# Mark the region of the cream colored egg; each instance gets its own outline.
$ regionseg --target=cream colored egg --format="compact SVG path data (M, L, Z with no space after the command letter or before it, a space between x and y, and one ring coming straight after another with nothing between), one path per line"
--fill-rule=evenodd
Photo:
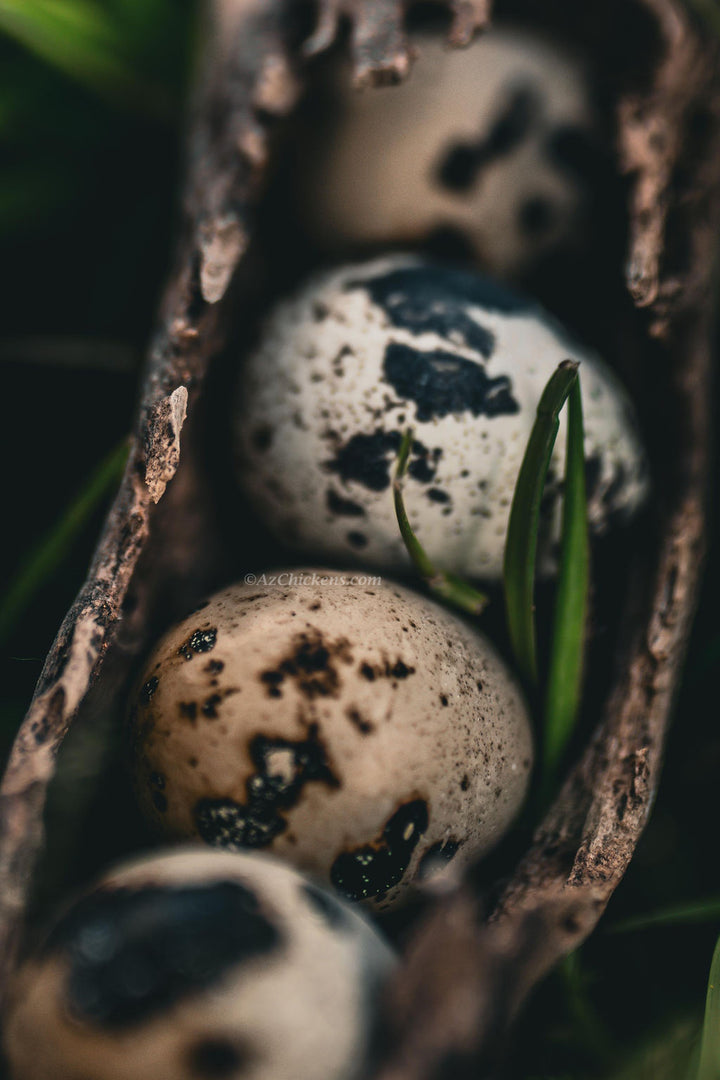
M365 1072L378 993L394 964L393 954L378 933L352 908L291 869L260 855L239 855L194 848L137 860L111 872L63 913L36 954L25 965L12 986L4 1029L4 1044L13 1080L69 1080L86 1076L98 1080L199 1080L222 1077L232 1080L354 1080Z
M269 851L333 884L346 897L386 908L406 897L414 881L436 872L444 860L461 869L497 843L518 812L527 788L532 752L527 710L515 682L488 640L442 607L386 580L322 570L280 572L226 589L163 637L147 664L132 716L135 778L141 805L148 818L168 836L197 838L235 850L247 848Z
M410 523L436 565L476 579L499 580L502 574L505 540L515 485L543 389L558 364L569 357L579 361L584 414L590 527L597 536L633 518L649 490L646 463L631 403L616 377L594 353L579 345L538 305L486 278L401 254L320 273L270 314L259 345L241 369L235 417L238 478L265 523L291 548L345 562L351 558L390 572L409 570L410 564L397 525L391 490L391 475L404 431L412 426L415 440L404 493ZM551 573L560 526L560 499L565 451L564 414L550 467L539 552L540 572Z
M451 50L437 37L423 35L415 40L418 56L408 79L403 84L359 91L353 88L348 63L338 63L322 88L322 99L330 115L323 124L314 114L302 138L296 181L302 192L300 212L312 235L337 253L359 244L410 244L450 231L460 234L482 268L506 277L527 269L542 255L572 243L582 228L597 162L591 97L583 65L556 45L525 32L494 29L465 50Z

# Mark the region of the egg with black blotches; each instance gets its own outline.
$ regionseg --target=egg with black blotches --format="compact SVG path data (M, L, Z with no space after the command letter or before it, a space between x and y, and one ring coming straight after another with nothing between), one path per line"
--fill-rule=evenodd
M396 255L320 273L272 311L256 348L241 367L234 415L237 476L263 521L290 548L344 562L351 558L387 571L407 571L411 566L396 521L391 488L392 473L404 431L411 426L415 435L404 492L409 521L432 560L442 568L487 581L499 580L514 489L542 391L558 364L568 358L579 361L585 425L589 525L596 536L632 519L648 493L648 470L631 402L616 376L594 353L574 342L553 318L533 302L484 277L411 256ZM565 418L563 414L546 484L538 566L544 576L554 572L565 452Z
M222 1077L249 1080L356 1080L368 1066L377 998L395 963L394 954L379 933L353 908L292 869L264 856L231 854L195 848L138 859L111 871L61 915L38 950L24 965L11 987L4 1028L4 1045L13 1080L54 1080L58 1077L92 1077L96 1080L199 1080Z
M412 41L418 54L407 80L398 85L355 90L347 62L338 61L322 82L321 113L314 112L301 130L295 181L300 194L300 215L313 238L327 250L340 252L364 245L414 244L441 239L467 251L481 268L505 277L526 273L543 256L575 247L586 226L602 167L602 149L586 65L556 43L524 31L494 28L466 50L449 49L438 35L420 34Z
M149 821L168 836L200 839L235 850L267 850L330 883L344 896L384 910L408 898L414 885L440 872L444 863L462 869L495 845L507 830L523 802L531 767L532 745L527 710L518 686L489 641L441 606L387 580L320 569L283 571L223 590L164 636L149 659L131 710L134 775L140 805Z

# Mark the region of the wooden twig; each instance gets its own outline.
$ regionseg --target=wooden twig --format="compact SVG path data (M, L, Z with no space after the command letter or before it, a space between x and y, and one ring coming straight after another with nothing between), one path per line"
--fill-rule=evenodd
M638 305L646 306L674 379L676 475L664 482L665 503L653 551L643 553L641 605L632 609L634 636L622 655L605 716L493 910L485 914L467 885L437 901L418 928L387 1001L388 1053L377 1074L383 1080L402 1080L492 1072L502 1037L531 988L555 963L591 932L627 867L650 810L658 782L665 732L693 613L702 561L708 448L709 287L718 217L718 97L715 49L697 39L677 0L639 0L653 18L666 45L649 88L619 102L620 160L631 179L629 286ZM296 60L287 50L282 0L213 0L214 23L191 132L182 235L149 355L133 448L119 496L112 508L86 581L49 654L31 706L14 746L0 792L0 987L5 987L18 947L32 876L43 842L42 814L59 746L96 680L117 633L130 657L139 650L161 574L174 584L184 579L208 541L202 533L202 491L190 439L208 361L226 335L221 315L233 275L246 254L269 152L271 120L292 110L300 90ZM404 77L410 64L402 0L322 0L306 55L321 53L334 42L341 17L349 19L357 82L366 85ZM689 117L699 104L712 117L705 159L694 163L695 186L678 197L673 183ZM449 39L463 45L488 21L488 0L447 0L454 16ZM666 230L681 231L690 254L686 268L665 272Z

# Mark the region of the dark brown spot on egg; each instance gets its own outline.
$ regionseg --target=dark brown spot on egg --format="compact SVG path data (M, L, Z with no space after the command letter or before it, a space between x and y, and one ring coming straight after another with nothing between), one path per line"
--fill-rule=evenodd
M369 720L365 719L356 707L350 706L346 711L346 715L350 721L357 729L361 734L365 735L369 734L374 730L374 726Z
M260 674L260 681L266 684L268 696L278 698L282 697L282 693L280 686L284 680L284 674L279 671L267 671Z
M328 488L326 492L326 504L330 512L334 515L356 517L365 516L365 511L363 507L354 501L344 498L337 494L332 488Z
M188 1067L192 1076L202 1080L224 1080L224 1078L239 1076L245 1069L250 1060L250 1056L247 1050L239 1045L237 1040L228 1036L227 1038L220 1037L206 1038L199 1041L192 1046L188 1054Z
M262 425L254 430L251 437L254 448L261 453L269 449L272 443L273 437L272 429L267 425Z
M382 896L401 881L407 869L415 849L429 822L427 803L424 799L414 799L400 806L387 822L378 838L365 844L339 854L333 862L330 872L331 881L338 891L351 900L360 900Z
M222 700L222 695L215 693L206 699L201 706L201 710L204 716L211 719L217 718L218 714L217 709Z
M156 810L160 813L165 813L167 809L167 798L162 792L156 791L151 792L151 800Z
M395 664L389 667L386 664L386 673L396 679L404 679L415 673L415 668L406 664L399 658L395 663Z
M157 676L153 676L142 687L140 694L140 699L143 705L149 704L159 684L159 680Z
M331 768L317 725L309 725L307 739L296 741L257 735L249 742L249 753L255 769L246 782L246 802L241 803L225 798L207 798L197 801L194 814L196 826L200 835L207 843L236 850L243 848L260 848L270 845L275 837L287 829L285 813L299 802L304 788L308 783L321 783L332 789L341 786Z
M281 940L278 930L261 911L255 893L238 882L224 881L178 887L107 888L96 890L76 903L56 925L43 946L42 955L62 955L66 970L65 999L73 1017L104 1030L122 1030L160 1015L181 1000L221 983L227 972L248 960L275 951Z
M338 697L341 683L337 662L352 663L349 641L345 638L333 639L326 638L321 631L308 625L308 629L295 636L291 644L291 652L272 669L262 672L259 679L267 686L269 696L277 697L282 696L281 686L287 680L292 681L301 694L311 700L320 697Z
M383 662L373 665L368 662L364 662L360 668L360 674L369 681L383 677L395 680L403 680L414 674L416 670L415 667L407 664L400 658L395 661L386 658Z
M193 659L194 655L206 653L212 650L215 646L217 638L217 628L210 628L206 629L198 629L182 644L178 650L178 655L182 656L189 661Z
M178 702L178 711L180 716L184 719L194 722L197 717L197 702Z
M520 230L527 236L536 237L549 232L555 227L557 220L557 209L553 202L542 196L538 195L530 198L521 205L518 214L518 222Z

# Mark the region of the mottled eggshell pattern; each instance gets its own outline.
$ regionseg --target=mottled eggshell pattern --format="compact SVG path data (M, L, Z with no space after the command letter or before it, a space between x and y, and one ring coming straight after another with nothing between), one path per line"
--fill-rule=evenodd
M543 309L488 279L409 256L392 256L323 273L275 309L267 322L261 342L242 369L236 414L237 466L241 483L267 525L290 547L339 560L357 559L385 570L407 570L410 564L396 524L390 478L404 430L412 425L415 438L404 495L409 519L432 560L446 569L488 580L499 579L513 492L542 391L557 364L569 357L581 361L590 528L597 534L631 517L644 499L649 483L631 403L614 375L594 354L577 345ZM539 558L541 573L553 571L565 450L564 414L548 477Z
M460 868L496 844L516 814L526 792L532 753L527 711L518 689L489 642L439 606L397 585L321 570L282 572L271 581L231 586L167 634L149 660L132 712L135 778L141 806L150 820L170 836L201 838L213 845L267 850L332 883L344 896L385 908L406 897L414 880L435 873L444 860Z
M62 915L35 956L24 965L12 988L3 1038L13 1080L66 1080L91 1077L95 1080L218 1080L356 1080L366 1067L376 998L394 963L394 955L376 931L354 909L297 872L261 855L232 855L195 848L136 861L112 872Z
M450 231L458 236L483 268L506 277L528 269L542 255L571 244L582 229L598 164L594 114L583 66L555 45L526 33L495 29L464 50L449 49L439 37L422 36L415 40L418 56L408 79L399 85L357 92L347 64L338 64L323 92L333 111L324 124L315 117L302 134L302 152L297 173L304 196L300 212L314 234L332 251L347 251L349 245L415 243Z

